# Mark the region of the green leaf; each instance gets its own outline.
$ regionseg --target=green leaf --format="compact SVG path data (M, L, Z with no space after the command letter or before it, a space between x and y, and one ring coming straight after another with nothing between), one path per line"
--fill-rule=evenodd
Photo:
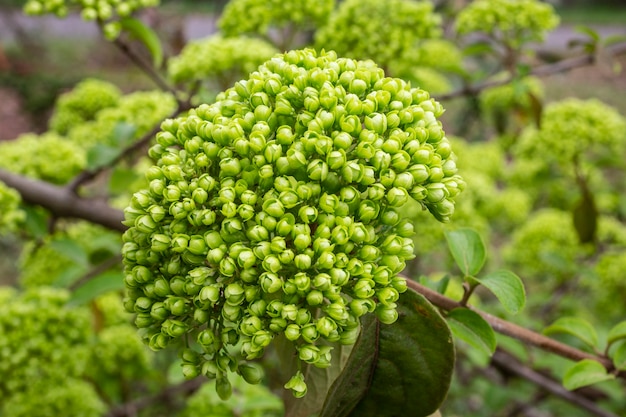
M124 277L122 271L107 271L91 279L74 291L70 299L70 303L74 305L79 305L84 304L103 294L112 291L124 289Z
M475 42L465 47L462 51L465 56L471 56L485 54L493 53L494 49L492 44L488 42Z
M377 321L377 337L369 342L377 355L368 391L348 416L357 417L429 416L439 408L448 391L454 366L454 348L450 331L445 321L434 307L421 295L411 290L401 294L398 304L399 320L395 323L388 326Z
M122 194L128 191L129 184L133 183L135 181L140 178L140 176L137 171L130 168L120 167L122 166L116 166L112 172L109 181L109 191L113 194Z
M607 343L610 345L616 341L623 339L626 339L626 321L622 321L612 328L611 329L608 334L607 339Z
M136 126L133 124L125 122L118 122L115 126L112 132L111 137L111 142L118 147L124 147L131 144L135 136L136 130Z
M608 380L615 379L614 375L608 373L602 364L594 360L588 359L584 359L571 366L565 373L563 380L563 384L566 389L571 390Z
M93 170L105 166L109 165L119 156L120 152L119 148L106 145L102 144L96 144L87 151L87 168Z
M69 287L81 277L85 275L88 270L87 266L83 265L78 265L74 264L66 268L58 274L54 281L53 285L58 287L65 288Z
M84 248L80 244L73 240L68 238L60 238L54 240L50 242L50 247L55 251L60 254L64 257L70 260L75 264L80 266L87 267L89 264L89 258L87 253Z
M597 42L600 40L600 36L597 31L587 26L582 25L578 25L575 27L575 31L586 35L590 38L595 42Z
M363 397L368 390L371 374L373 370L376 359L377 350L372 345L377 335L378 329L378 324L374 315L367 315L362 318L361 323L361 331L358 339L353 348L349 358L344 368L329 390L321 412L318 417L339 417L346 416L358 403Z
M583 185L581 198L577 203L572 212L574 225L580 241L582 244L595 242L598 223L598 214L593 196L586 185Z
M507 311L513 314L517 313L524 307L526 299L525 290L521 280L515 273L505 270L488 273L488 274L482 277L474 277L474 279L491 291L498 299Z
M626 371L626 343L620 343L620 344L611 355L611 358L617 370L622 371Z
M35 238L41 238L48 234L48 227L49 213L42 209L43 208L27 205L23 205L22 208L26 214L25 224L25 228L29 235Z
M464 228L453 231L446 232L446 238L451 252L455 261L465 276L472 276L477 274L482 267L485 261L485 248L481 238L475 230Z
M462 340L471 346L490 356L495 351L497 344L495 332L489 324L477 313L466 308L456 308L448 313L447 317L449 326L454 336Z
M545 329L544 329L543 333L547 335L551 334L560 333L569 334L579 339L589 346L595 348L598 343L598 336L593 326L585 320L577 317L564 317L559 319Z
M139 20L134 18L125 18L120 21L122 29L128 32L129 34L143 43L149 51L153 59L153 64L155 68L160 68L163 61L163 52L161 43L157 35L154 31Z

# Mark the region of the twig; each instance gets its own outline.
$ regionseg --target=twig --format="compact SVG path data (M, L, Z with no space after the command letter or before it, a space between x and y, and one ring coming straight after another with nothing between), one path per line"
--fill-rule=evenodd
M601 417L618 417L617 415L599 408L594 402L574 391L570 391L566 389L557 381L534 370L522 364L512 355L498 349L491 358L492 365L507 372L527 380L546 391L567 401L576 406L591 412L594 416Z
M92 279L116 265L122 262L122 255L116 255L104 261L92 269L69 286L69 290L73 291Z
M77 196L69 187L60 187L46 182L28 178L0 169L0 180L20 193L22 200L28 203L42 206L58 218L69 217L84 219L116 231L124 231L128 228L122 224L124 217L123 212L108 205L106 201L99 199L90 199Z
M189 396L198 390L207 379L203 377L199 377L188 381L185 381L176 385L172 385L167 387L157 394L137 399L118 406L109 411L104 417L132 417L137 415L138 411L155 404L169 401L180 398L182 396Z
M543 77L569 71L577 68L586 66L595 63L597 58L597 54L588 54L580 56L561 60L555 63L539 66L531 69L528 75L534 75ZM442 101L469 95L476 95L487 88L504 85L512 81L515 77L511 76L504 79L498 80L492 80L479 83L473 86L465 86L449 93L436 96L436 99ZM610 56L616 56L626 53L626 43L621 43L607 47L604 51Z
M571 360L578 361L585 359L591 359L599 362L609 371L614 371L614 365L608 358L585 352L525 328L504 320L482 311L469 307L475 312L482 316L492 327L495 331L502 334L519 340L527 344L535 346L541 349ZM448 298L412 280L407 279L407 285L412 289L426 297L432 304L445 310L451 310L464 307L458 302ZM617 376L626 377L626 373L620 371Z
M164 91L172 93L176 97L178 92L171 86L167 82L156 70L152 65L148 63L140 56L133 51L128 44L119 38L117 38L112 43L138 67L161 89Z

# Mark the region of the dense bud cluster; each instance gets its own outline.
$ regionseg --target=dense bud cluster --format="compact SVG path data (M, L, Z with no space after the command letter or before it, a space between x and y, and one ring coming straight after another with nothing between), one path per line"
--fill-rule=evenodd
M49 123L50 129L62 135L67 134L70 129L75 126L94 119L99 111L105 108L116 106L121 96L120 90L114 85L108 82L96 79L85 79L75 86L75 88L59 97L55 106L54 112Z
M146 172L150 187L135 194L126 212L123 252L128 290L127 309L138 314L136 322L152 349L161 349L181 339L188 348L182 351L183 373L190 378L201 373L217 380L217 391L226 397L230 391L226 371L235 371L252 383L261 377L244 360L259 358L275 336L282 335L294 343L300 360L322 368L330 365L332 343L353 344L359 331L359 317L373 311L384 324L397 320L396 299L407 288L404 279L397 276L413 253L413 224L401 220L398 209L412 197L439 219L446 221L454 210L454 198L465 186L456 172L453 152L438 119L444 109L422 89L413 89L401 79L388 78L373 62L338 58L335 53L304 50L273 57L245 80L218 96L216 104L199 106L185 117L165 121L150 154L157 163ZM287 384L298 397L306 394L306 386L299 373ZM230 347L237 345L237 356Z
M193 83L211 80L215 81L220 92L231 86L238 80L243 78L253 71L261 64L279 52L277 49L267 42L261 39L244 37L235 37L225 38L219 35L215 35L205 39L189 42L179 55L169 60L168 65L168 75L175 83Z
M474 32L482 32L501 42L515 49L530 41L542 41L546 33L558 26L559 18L550 4L536 0L478 0L470 3L459 12L455 24L457 32L462 35Z
M58 184L64 184L84 168L86 163L86 155L83 149L55 133L50 132L40 135L30 133L24 134L13 140L0 143L0 167L12 172Z
M13 231L17 229L20 224L25 220L25 213L20 208L21 197L17 191L7 186L2 182L0 182L0 232Z
M333 10L335 0L320 0L313 2L305 0L231 0L226 5L218 24L221 31L225 36L236 36L248 34L268 35L271 29L277 29L289 26L307 30L316 28L324 24Z
M128 17L138 10L145 8L159 6L160 0L28 0L24 6L25 14L34 15L54 14L60 17L64 17L73 9L79 10L83 19L87 21L96 21L104 23L102 27L105 37L112 40L119 36L121 29L120 19Z
M148 132L158 123L167 117L176 109L177 103L172 94L159 91L138 91L121 97L116 106L104 108L97 113L94 120L80 124L69 130L67 138L83 148L88 149L97 144L119 146L115 141L115 128L120 124L127 124L134 128L133 138L139 138Z
M606 158L617 158L615 162L622 163L626 141L626 120L613 108L597 100L566 99L562 101L549 104L542 115L540 129L530 128L526 129L516 150L519 155L533 157L540 155L545 162L556 162L566 166L581 158L588 161L599 156Z
M67 378L77 377L82 372L87 352L79 347L87 342L89 333L89 321L83 309L63 308L69 297L69 293L62 290L46 288L33 289L19 295L6 287L0 294L0 348L0 398L4 400L23 391L36 382L43 379L57 382Z
M432 3L407 0L390 0L382 2L378 0L346 0L341 3L336 11L331 16L327 24L317 32L315 41L318 47L332 49L341 55L357 59L372 59L383 67L388 67L390 63L402 56L407 56L416 51L419 40L439 37L441 33L440 24L440 16L434 13Z

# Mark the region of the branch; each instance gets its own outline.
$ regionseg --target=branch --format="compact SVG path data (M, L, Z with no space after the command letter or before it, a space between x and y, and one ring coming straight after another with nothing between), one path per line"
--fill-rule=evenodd
M52 213L56 217L70 217L83 219L110 229L123 232L128 228L121 223L124 217L123 211L112 207L104 200L83 198L77 195L68 187L61 187L42 181L32 179L0 169L0 180L20 193L22 200L27 203L42 206Z
M617 415L599 408L594 402L575 391L570 391L564 388L559 382L532 369L522 364L513 356L503 351L498 349L491 358L492 365L509 373L527 380L546 391L567 401L576 406L591 412L594 416L601 417L618 417Z
M143 397L115 407L108 412L104 417L133 417L137 415L138 411L155 404L172 401L178 399L182 396L189 396L198 390L207 379L203 377L199 377L191 380L185 381L176 385L169 386L165 388L159 393L154 395Z
M543 77L569 71L578 68L594 64L597 59L597 54L587 54L580 56L561 60L555 63L539 66L531 69L528 75L534 75ZM492 80L479 83L473 86L465 86L455 91L445 94L438 95L436 99L441 101L468 95L472 96L476 95L485 89L492 87L504 85L512 81L515 77L511 76L501 80ZM604 49L604 52L609 56L617 56L626 53L626 43L620 43L611 46Z
M525 328L504 320L482 311L469 307L484 318L492 327L497 332L516 339L544 350L574 361L579 361L585 359L592 359L602 364L607 370L611 372L615 370L613 363L608 358L585 352ZM431 303L438 307L448 311L457 308L463 308L464 306L453 300L412 280L407 279L407 286L426 297ZM617 375L621 377L626 377L626 373L620 371Z
M123 41L119 37L112 42L112 43L152 80L158 87L164 91L172 93L176 97L178 92L171 86L165 80L155 69L152 65L148 63L140 56L133 51L127 43Z

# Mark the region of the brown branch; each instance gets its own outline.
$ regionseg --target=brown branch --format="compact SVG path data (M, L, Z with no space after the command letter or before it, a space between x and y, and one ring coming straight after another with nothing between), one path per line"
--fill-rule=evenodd
M199 377L191 380L167 387L157 394L140 398L115 407L108 412L104 417L133 417L137 415L140 410L155 404L172 401L178 399L182 396L189 396L198 390L207 379L203 377Z
M177 91L167 83L165 79L159 74L155 68L132 50L129 45L118 37L112 43L151 79L158 87L164 91L172 93L176 98Z
M533 75L543 77L569 71L578 68L594 64L597 59L597 54L587 54L580 56L561 60L555 63L538 66L530 70L529 75ZM452 92L436 96L436 99L442 101L469 95L476 95L487 88L504 85L512 81L515 77L511 76L504 79L498 80L492 80L479 83L473 86L465 86ZM626 43L620 43L611 46L604 49L604 52L609 56L617 56L626 53Z
M599 408L595 403L578 392L565 389L561 383L526 366L519 362L514 356L499 349L498 348L491 359L492 365L506 372L527 380L546 391L565 400L578 407L586 410L598 417L618 417L617 415Z
M541 349L571 360L578 361L585 359L591 359L599 362L609 371L614 371L614 365L608 358L585 352L515 324L474 308L469 307L475 312L482 316L491 326L495 331ZM407 279L407 283L408 287L421 294L427 298L432 304L447 311L464 307L458 302L448 298L439 293L412 280ZM626 373L620 372L618 376L625 377Z
M110 229L123 232L128 228L121 223L125 217L123 212L108 205L106 201L99 199L90 199L77 196L70 188L57 186L43 181L28 178L0 169L0 181L17 190L24 202L41 206L51 212L53 216L61 218L66 217L83 219Z

